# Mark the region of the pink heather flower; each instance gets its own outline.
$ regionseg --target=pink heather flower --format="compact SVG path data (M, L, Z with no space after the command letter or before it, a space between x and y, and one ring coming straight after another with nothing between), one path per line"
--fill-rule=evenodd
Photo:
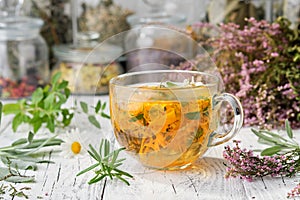
M257 60L257 59L253 61L254 66L259 67L265 64L264 63L262 60Z
M291 198L300 197L300 183L298 183L298 184L295 188L291 190L292 191L288 193L287 198Z
M295 51L286 51L298 44L293 38L296 38L294 31L290 29L287 21L283 20L270 23L264 20L259 21L253 18L248 18L246 26L242 27L234 23L220 24L218 31L219 35L215 35L204 42L199 43L208 47L211 58L218 68L223 80L226 92L232 93L239 97L244 109L244 125L248 126L259 125L265 128L278 128L283 126L286 118L291 122L292 128L300 128L299 112L300 106L300 102L298 98L300 93L298 80L295 80L296 75L300 73L300 59L294 60ZM206 63L201 57L196 57L195 65L190 63L181 63L180 66L171 66L176 69L195 70L194 66L198 66L196 70L202 70ZM201 23L196 23L193 27L197 34L201 28L209 27L209 24Z
M274 53L271 53L271 57L278 57L280 55L276 52L272 52Z
M239 177L243 179L248 181L252 181L256 177L272 176L273 177L285 175L290 176L294 175L297 171L298 164L299 160L299 152L297 151L288 154L289 156L278 155L270 156L263 156L261 157L257 155L253 155L253 151L245 149L241 149L239 146L240 141L232 141L235 143L235 147L231 148L230 146L226 146L223 152L223 156L225 160L229 163L229 165L225 164L227 167L227 171L224 177ZM294 160L296 158L297 162Z

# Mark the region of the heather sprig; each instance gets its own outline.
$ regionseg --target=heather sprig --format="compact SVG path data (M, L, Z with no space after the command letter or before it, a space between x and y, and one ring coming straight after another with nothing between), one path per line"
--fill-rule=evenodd
M234 141L235 147L226 146L222 156L228 161L230 165L225 164L227 167L226 178L233 177L239 177L246 180L251 181L257 177L261 178L269 175L273 177L280 176L285 176L290 177L294 175L300 171L300 149L295 149L281 155L265 156L254 155L253 150L242 149L239 145L240 141Z
M225 24L221 25L222 35L214 41L217 47L213 57L222 74L226 90L234 94L240 98L245 112L245 119L244 123L247 125L254 125L269 126L268 128L280 127L283 124L285 119L289 119L293 127L300 127L300 102L298 98L300 93L299 82L300 75L299 42L300 44L299 32L294 31L289 28L290 23L285 18L280 18L274 23L269 23L263 20L260 22L251 17L248 21L248 25L241 29L235 24Z
M288 191L287 198L291 198L300 197L300 182L298 185L289 192Z
M212 59L218 68L224 81L225 90L230 93L235 94L240 100L243 106L245 118L244 124L248 126L258 125L268 129L280 127L284 124L285 119L290 120L292 128L300 128L300 85L299 81L300 77L300 29L294 30L290 28L290 22L286 19L280 16L273 24L263 20L258 21L253 18L247 19L247 25L242 28L238 25L234 23L220 24L219 36L214 36L207 40L205 46L209 46L210 52ZM200 68L203 63L200 61Z
M281 176L292 177L300 172L300 145L295 139L289 121L285 119L285 125L287 138L276 133L266 130L258 130L252 129L252 132L259 138L259 142L269 146L261 151L261 155L255 155L253 151L245 148L242 149L239 145L240 141L234 141L235 145L234 147L226 146L223 152L223 157L229 163L223 163L227 167L225 176L226 178L233 177L239 177L246 180L251 181L256 178L262 178L266 176L276 177ZM288 193L287 197L290 198L297 196L300 196L300 183L295 188Z

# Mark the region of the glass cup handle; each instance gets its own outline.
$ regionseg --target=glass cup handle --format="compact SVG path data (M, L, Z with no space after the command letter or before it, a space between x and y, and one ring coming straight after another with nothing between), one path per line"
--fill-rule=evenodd
M244 117L243 110L242 106L240 102L234 95L227 93L223 93L219 95L216 95L213 99L214 108L217 104L218 104L224 101L228 102L234 112L234 120L233 127L228 131L222 134L220 134L214 131L210 136L208 146L216 146L224 143L233 138L240 129L242 126Z

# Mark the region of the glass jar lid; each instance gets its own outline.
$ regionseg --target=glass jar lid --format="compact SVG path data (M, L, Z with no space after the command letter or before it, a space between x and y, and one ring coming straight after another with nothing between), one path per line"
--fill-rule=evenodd
M160 13L149 13L149 14L144 16L138 15L131 15L127 17L127 20L129 24L134 25L138 25L150 23L159 23L177 25L175 24L180 24L186 20L186 17L183 15L171 15L164 12Z
M109 63L115 60L122 55L122 48L118 46L110 44L102 43L101 44L97 43L97 45L94 44L93 46L81 45L76 46L71 44L61 45L54 46L53 49L55 56L59 59L65 61L83 63L92 63L90 64L98 63L102 64Z
M0 19L0 40L19 40L31 38L35 37L39 34L41 26L43 25L43 21L42 20L37 18L25 17L14 16L12 17L5 17Z

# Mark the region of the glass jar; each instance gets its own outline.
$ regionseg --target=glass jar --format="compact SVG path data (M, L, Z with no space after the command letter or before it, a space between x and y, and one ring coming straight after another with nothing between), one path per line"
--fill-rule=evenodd
M0 18L0 98L4 98L12 99L26 97L30 96L35 89L39 86L47 83L49 78L48 48L46 43L39 33L40 29L43 24L42 20L35 18L11 16L7 17Z
M56 57L58 61L55 67L52 72L52 75L58 72L62 73L61 79L65 80L69 82L69 88L73 94L83 94L87 95L102 94L108 94L108 86L109 80L113 77L123 73L123 67L119 64L118 59L121 55L122 51L121 47L110 44L104 43L99 44L97 43L82 43L78 45L74 45L70 44L54 46L53 50Z
M171 15L163 12L161 13L154 12L144 16L134 15L128 17L127 19L132 28L128 33L125 39L125 47L126 53L125 55L127 60L126 67L126 71L137 71L153 69L164 69L173 65L176 66L182 62L188 60L194 56L194 45L189 36L186 35L183 30L182 25L185 20L185 16L181 15Z

